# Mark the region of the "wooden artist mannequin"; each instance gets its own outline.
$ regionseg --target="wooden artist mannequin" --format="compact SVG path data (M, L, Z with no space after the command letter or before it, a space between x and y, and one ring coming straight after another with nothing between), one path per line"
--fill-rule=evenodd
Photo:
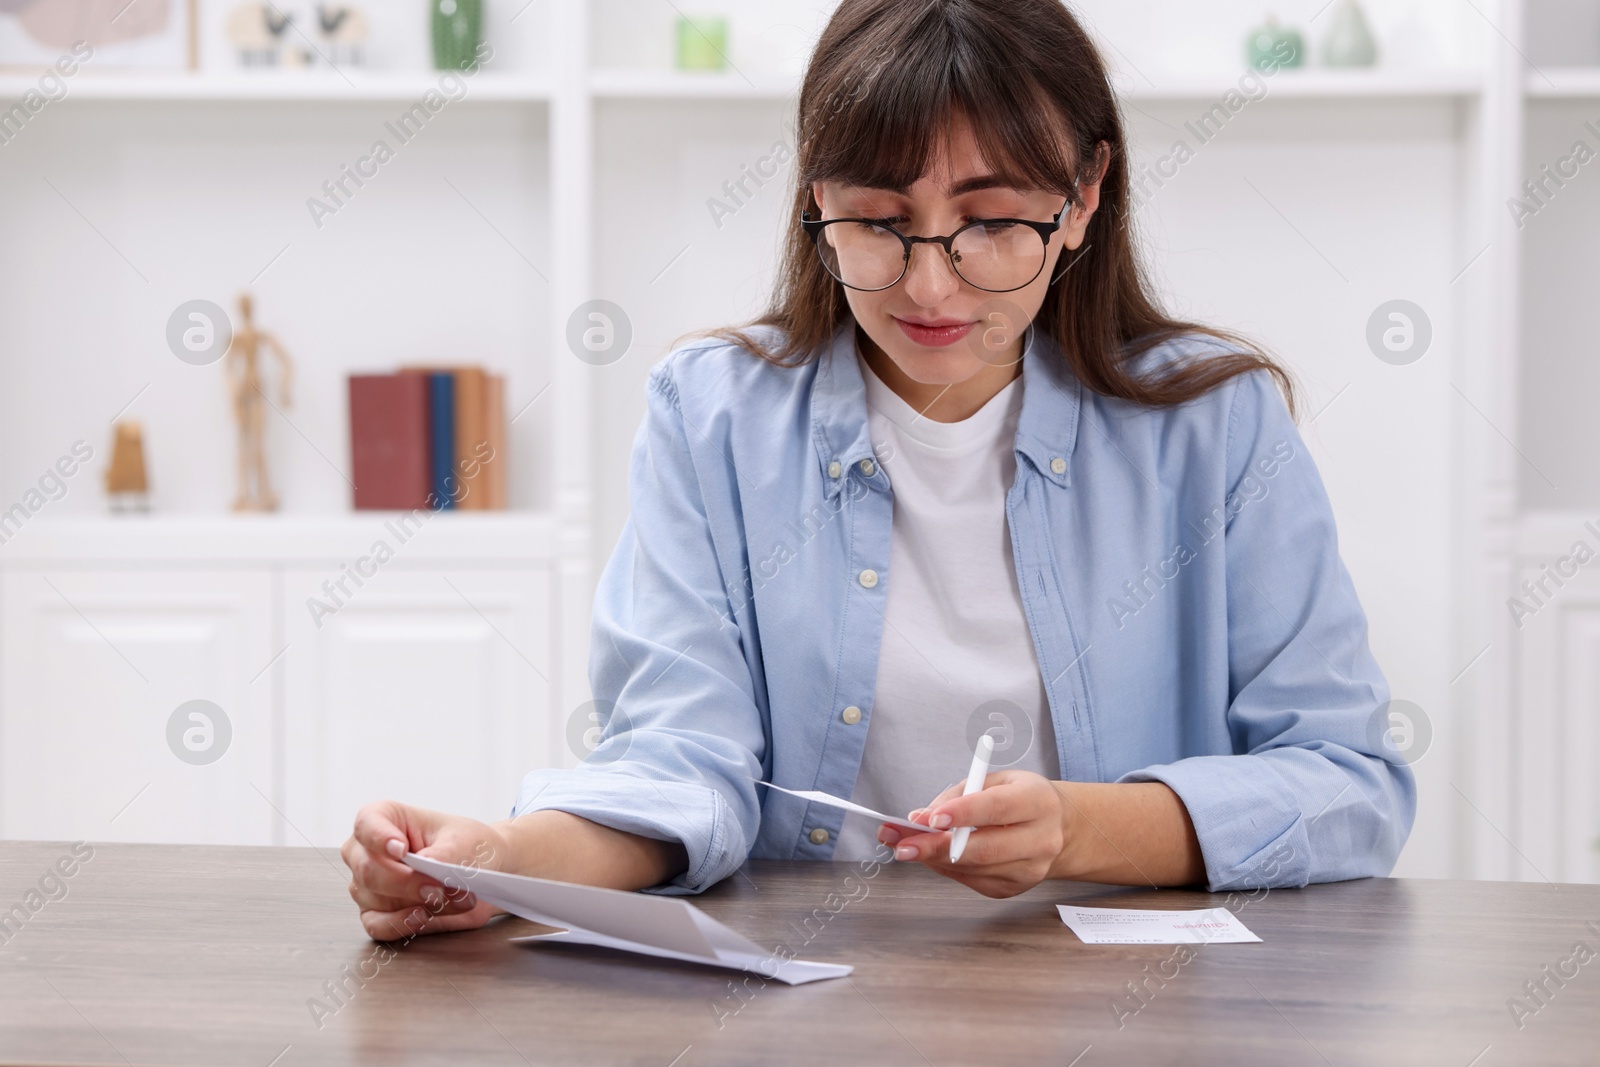
M240 320L225 358L236 418L239 428L239 494L233 504L234 511L273 511L278 503L271 490L266 467L265 432L267 399L264 391L258 356L263 347L270 350L280 364L280 403L289 407L293 363L273 335L256 329L252 320L252 301L248 294L241 294L239 300Z

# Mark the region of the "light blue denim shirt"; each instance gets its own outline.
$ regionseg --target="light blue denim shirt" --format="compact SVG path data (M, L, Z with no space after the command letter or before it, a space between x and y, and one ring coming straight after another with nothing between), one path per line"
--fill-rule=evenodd
M1414 774L1383 742L1389 686L1368 645L1365 615L1338 552L1334 519L1323 483L1270 374L1252 370L1181 406L1154 410L1083 389L1050 337L1030 328L1023 361L1024 399L1015 437L1016 475L1005 502L1017 579L1048 698L1063 779L1088 782L1164 781L1183 801L1197 831L1210 890L1288 886L1388 873L1410 830L1416 807ZM869 730L890 565L892 483L874 457L850 320L810 363L783 369L719 339L675 349L650 372L647 414L632 446L629 519L597 586L590 657L591 690L602 708L615 705L596 748L580 767L531 772L512 812L559 808L610 827L685 845L688 870L657 892L699 892L732 873L746 858L830 859L844 814L756 786L755 779L850 797ZM1221 351L1219 343L1195 334L1148 351L1133 367L1140 373ZM956 755L950 780L962 775L967 756Z

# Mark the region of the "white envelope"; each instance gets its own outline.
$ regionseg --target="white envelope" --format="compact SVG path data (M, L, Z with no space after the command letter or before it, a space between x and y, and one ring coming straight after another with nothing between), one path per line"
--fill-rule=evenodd
M403 862L451 888L467 888L479 898L515 915L547 925L565 928L563 932L512 939L518 941L556 941L585 944L751 972L792 985L848 975L854 967L780 958L717 921L681 897L627 892L509 874L441 862L408 853Z

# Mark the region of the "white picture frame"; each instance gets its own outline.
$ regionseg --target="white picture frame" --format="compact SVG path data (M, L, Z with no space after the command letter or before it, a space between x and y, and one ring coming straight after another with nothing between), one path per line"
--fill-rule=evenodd
M39 70L53 65L65 55L76 55L85 71L153 70L166 71L193 69L196 65L195 0L0 0L0 69ZM83 60L84 44L92 54Z

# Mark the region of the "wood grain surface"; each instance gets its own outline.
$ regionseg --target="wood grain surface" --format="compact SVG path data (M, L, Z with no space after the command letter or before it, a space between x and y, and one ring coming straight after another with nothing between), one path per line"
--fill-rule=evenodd
M635 1064L664 1067L716 1064L1189 1064L1472 1065L1600 1063L1600 956L1573 955L1578 942L1600 954L1600 886L1377 879L1237 896L1053 882L1011 900L992 901L917 866L754 862L698 900L705 911L768 947L786 944L802 958L855 964L851 977L792 988L729 972L580 946L508 944L539 926L504 918L479 931L415 939L389 954L362 934L336 853L301 849L98 844L70 877L46 878L71 851L64 843L0 842L0 962L0 1064L213 1064L284 1067L307 1064ZM1228 906L1264 943L1196 946L1084 946L1058 919L1055 903L1172 908Z

